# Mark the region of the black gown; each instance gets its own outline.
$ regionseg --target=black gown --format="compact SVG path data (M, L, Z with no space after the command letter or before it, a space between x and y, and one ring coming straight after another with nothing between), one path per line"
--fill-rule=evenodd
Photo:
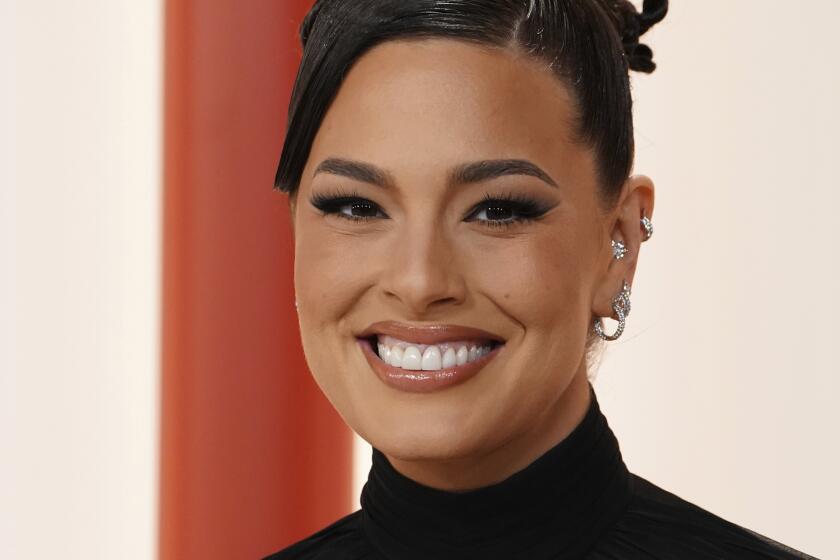
M397 472L382 453L374 448L372 466L361 496L362 508L301 541L270 556L265 560L493 560L497 559L678 560L713 559L785 560L814 558L727 521L627 471L616 439L603 414L590 384L591 404L584 418L569 436L525 468L499 483L464 493L442 491L421 485Z

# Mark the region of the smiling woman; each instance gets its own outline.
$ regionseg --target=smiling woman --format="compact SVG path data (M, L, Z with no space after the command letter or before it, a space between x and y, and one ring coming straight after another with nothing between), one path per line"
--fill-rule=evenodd
M317 2L301 27L304 55L292 98L288 130L276 184L290 195L295 237L295 283L304 353L318 385L349 426L373 446L373 465L361 499L363 508L272 558L506 558L803 558L807 557L706 512L628 471L587 376L599 344L619 337L630 309L630 292L642 243L651 237L655 187L649 177L633 174L633 132L628 70L653 71L652 52L638 37L666 15L667 1L649 1L641 14L628 2L600 0L332 0ZM603 317L620 321L614 335L604 333Z

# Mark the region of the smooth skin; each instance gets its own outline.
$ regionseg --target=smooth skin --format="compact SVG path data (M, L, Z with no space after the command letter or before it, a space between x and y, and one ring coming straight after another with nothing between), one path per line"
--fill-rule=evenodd
M593 149L574 141L575 105L567 88L541 63L513 49L496 49L449 39L390 40L365 54L348 74L315 139L298 191L290 198L295 236L295 284L304 354L316 382L349 426L385 455L398 471L421 484L450 491L464 491L499 482L530 464L574 430L589 405L585 346L595 316L614 317L612 301L626 280L631 286L642 239L641 216L652 217L655 190L649 177L634 175L625 182L618 204L607 210L599 197ZM384 385L366 362L355 336L373 322L385 320L424 325L457 324L485 329L507 340L497 356L476 376L463 383L432 393L405 393ZM451 181L452 170L467 163L497 159L527 160L540 168L555 185L527 173L462 184ZM549 209L540 219L495 226L486 222L501 215L485 212L465 218L487 196L528 196ZM351 219L363 213L351 206L327 215L312 205L312 196L338 193L362 197L376 205L363 221ZM384 187L330 170L315 172L330 157L374 166L386 181ZM612 257L610 239L623 240L630 252L622 261Z

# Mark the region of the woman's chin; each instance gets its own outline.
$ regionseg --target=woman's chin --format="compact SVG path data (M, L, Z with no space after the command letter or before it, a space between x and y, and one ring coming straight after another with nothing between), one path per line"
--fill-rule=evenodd
M494 444L493 439L479 430L455 428L452 424L428 420L423 426L403 426L386 431L378 430L369 438L365 438L377 449L390 458L395 458L402 461L446 461L466 458L474 455L486 453Z

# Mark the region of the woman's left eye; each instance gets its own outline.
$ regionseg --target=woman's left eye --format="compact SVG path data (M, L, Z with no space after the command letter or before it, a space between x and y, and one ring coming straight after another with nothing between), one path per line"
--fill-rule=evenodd
M510 197L493 198L487 197L472 209L464 221L474 221L493 227L504 227L519 223L529 222L538 219L544 215L549 209L539 202L533 199L510 196Z

